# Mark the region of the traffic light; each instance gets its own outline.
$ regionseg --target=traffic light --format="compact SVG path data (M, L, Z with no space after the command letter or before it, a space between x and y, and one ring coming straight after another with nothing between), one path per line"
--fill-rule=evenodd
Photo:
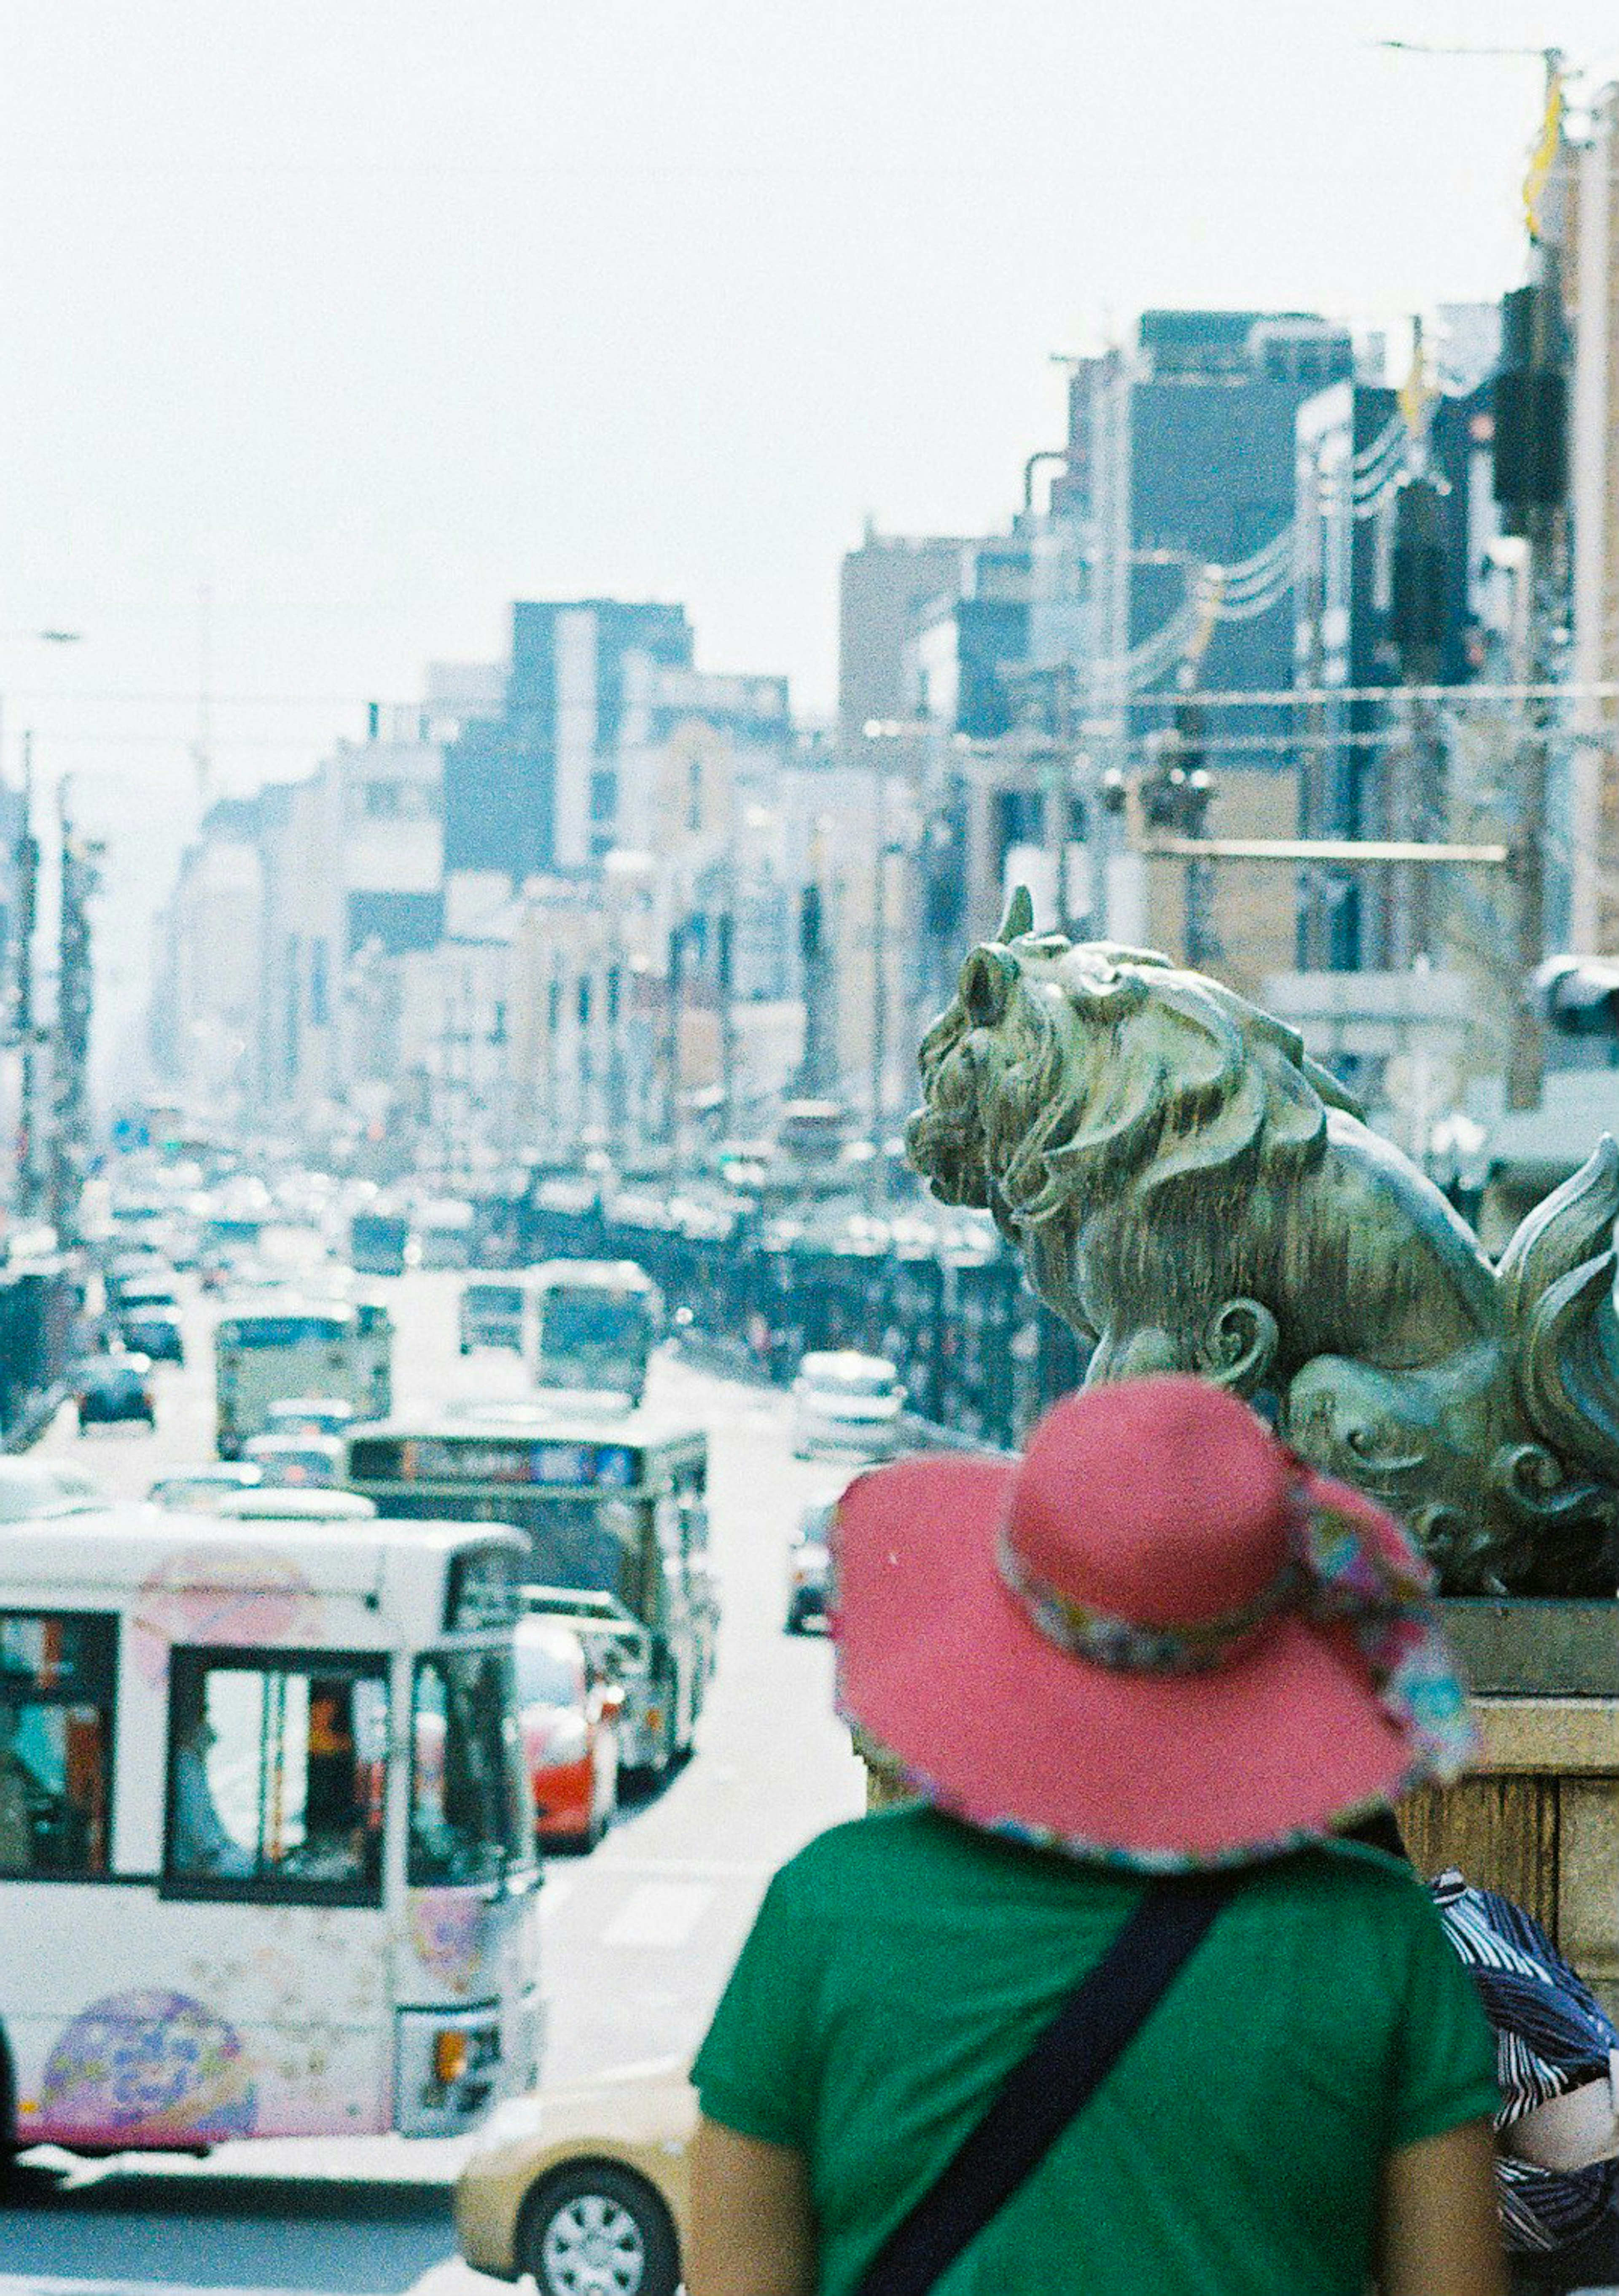
M1576 1037L1610 1037L1619 1040L1619 960L1557 955L1542 964L1534 975L1535 990L1547 1024L1558 1035Z
M1443 644L1445 629L1445 562L1441 488L1429 479L1408 480L1396 495L1391 573L1390 636L1402 650L1437 649Z
M1509 527L1517 526L1523 512L1554 508L1565 502L1568 491L1567 381L1563 369L1564 332L1556 283L1550 278L1512 291L1502 299L1502 365L1493 379L1494 496L1509 515Z
M1206 712L1203 703L1190 698L1175 701L1172 726L1149 737L1149 764L1139 784L1142 810L1149 828L1195 839L1203 833L1212 794L1212 781L1203 764L1206 741Z

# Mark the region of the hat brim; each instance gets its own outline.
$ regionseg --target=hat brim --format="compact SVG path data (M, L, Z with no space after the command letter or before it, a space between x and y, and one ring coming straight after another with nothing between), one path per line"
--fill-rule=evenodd
M1263 1856L1325 1833L1371 1804L1390 1800L1426 1772L1416 1748L1382 1705L1347 1631L1280 1612L1248 1648L1222 1668L1190 1676L1122 1671L1070 1655L1047 1637L1000 1577L995 1551L1015 1465L967 1456L904 1460L856 1479L839 1502L835 1522L834 1611L840 1710L930 1800L978 1826L1154 1869L1212 1866Z

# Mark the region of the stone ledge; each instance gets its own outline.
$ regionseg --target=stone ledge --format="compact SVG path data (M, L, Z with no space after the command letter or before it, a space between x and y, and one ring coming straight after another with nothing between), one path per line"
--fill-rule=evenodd
M1475 1775L1508 1773L1619 1777L1619 1697L1492 1697L1484 1696L1471 1702L1482 1739L1482 1752L1471 1773Z

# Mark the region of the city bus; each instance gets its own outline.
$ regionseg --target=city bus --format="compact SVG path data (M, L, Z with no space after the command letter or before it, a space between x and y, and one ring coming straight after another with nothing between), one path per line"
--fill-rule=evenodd
M409 1218L402 1211L375 1207L353 1213L348 1225L348 1262L357 1273L396 1277L405 1271L410 1230Z
M708 1552L707 1499L707 1444L704 1431L641 1411L571 1410L558 1398L554 1408L540 1401L480 1406L431 1419L395 1420L348 1431L346 1482L389 1517L481 1519L516 1526L528 1543L525 1575L536 1607L563 1611L610 1662L626 1693L621 1726L624 1765L650 1777L663 1776L690 1747L715 1662L720 1601Z
M236 1459L248 1439L265 1431L273 1403L302 1396L347 1400L362 1418L385 1414L391 1406L392 1321L385 1305L364 1300L314 1300L290 1293L274 1293L224 1306L215 1331L217 1445L221 1458Z
M480 1346L521 1350L528 1300L537 1270L515 1269L495 1274L468 1275L462 1283L459 1315L460 1352L466 1353Z
M620 1395L638 1405L644 1391L649 1361L662 1315L658 1288L635 1261L548 1260L531 1271L526 1292L522 1350L529 1378L540 1390L582 1390Z
M424 1270L465 1268L470 1265L476 1217L471 1201L458 1198L436 1198L421 1203L416 1212L413 1240L417 1262Z
M217 1521L147 1508L112 1508L36 1529L0 1551L0 2152L47 2142L86 2152L184 2149L264 2136L457 2135L535 2080L541 2038L536 1863L513 1698L512 1649L522 1544L487 1525Z

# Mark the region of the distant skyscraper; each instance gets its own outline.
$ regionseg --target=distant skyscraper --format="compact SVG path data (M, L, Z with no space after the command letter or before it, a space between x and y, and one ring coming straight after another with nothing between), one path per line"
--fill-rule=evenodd
M574 602L523 602L513 606L511 660L503 704L497 716L470 719L446 751L445 765L445 859L447 871L503 872L515 883L538 872L583 870L612 844L617 805L617 764L628 658L637 654L675 668L691 664L693 638L682 606L596 599Z
M935 599L959 596L963 584L962 560L971 545L959 538L881 536L869 525L860 546L844 556L840 583L838 704L839 734L846 744L859 742L864 725L872 720L899 720L912 714L908 658L923 612Z

